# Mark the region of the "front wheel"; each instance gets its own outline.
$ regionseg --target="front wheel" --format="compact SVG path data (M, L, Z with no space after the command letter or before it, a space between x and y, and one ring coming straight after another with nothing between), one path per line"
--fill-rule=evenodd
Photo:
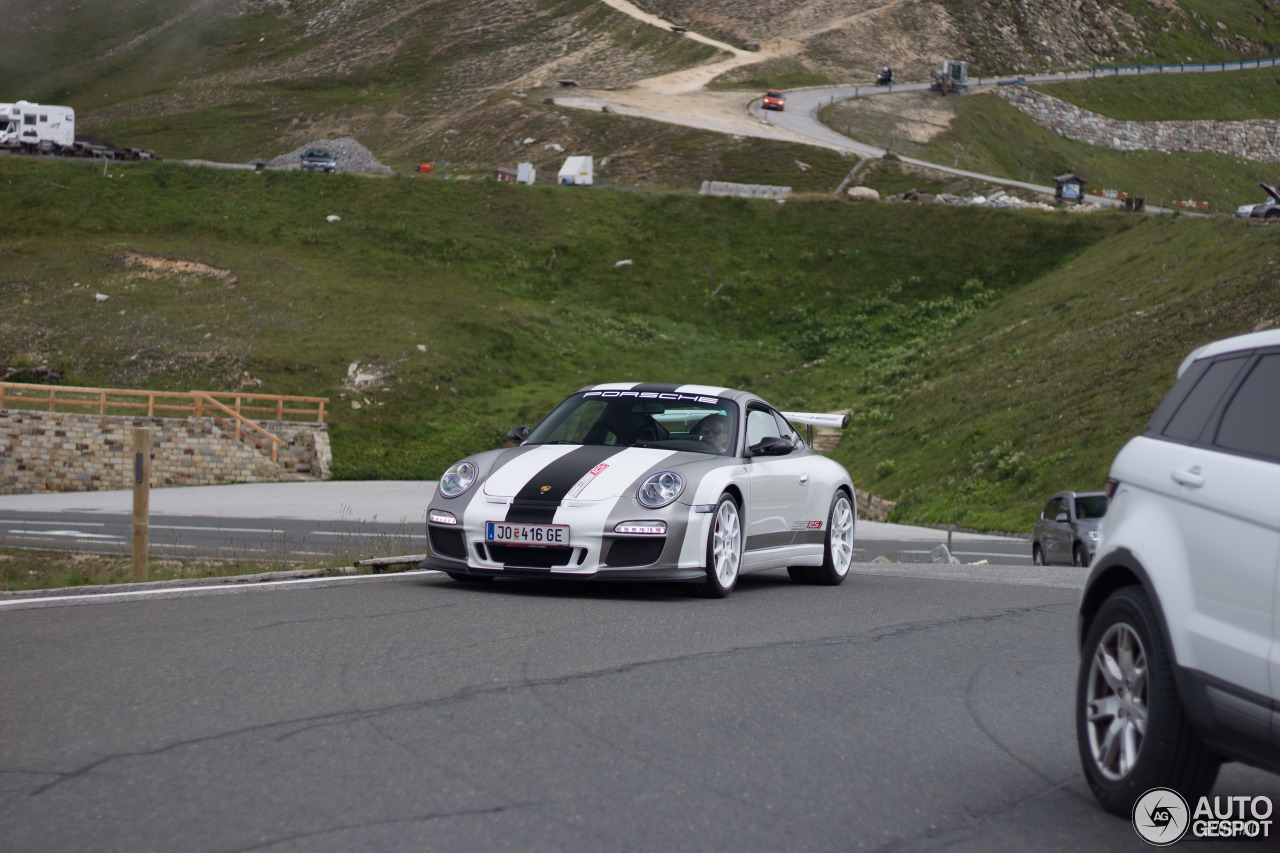
M1172 658L1165 645L1159 619L1142 588L1130 585L1115 592L1102 604L1083 646L1077 684L1076 719L1078 748L1087 782L1102 807L1115 814L1130 817L1135 801L1153 787L1169 787L1192 803L1211 790L1221 764L1194 732L1186 719L1174 681Z
M705 597L720 598L727 596L734 588L740 570L743 545L741 524L738 505L731 495L727 494L721 496L714 513L708 537L706 560L706 578L699 586L699 590Z
M1073 551L1073 565L1077 567L1086 567L1090 564L1087 552L1082 544L1075 544Z
M1039 544L1035 544L1033 547L1032 559L1035 566L1045 566L1045 561L1043 551Z

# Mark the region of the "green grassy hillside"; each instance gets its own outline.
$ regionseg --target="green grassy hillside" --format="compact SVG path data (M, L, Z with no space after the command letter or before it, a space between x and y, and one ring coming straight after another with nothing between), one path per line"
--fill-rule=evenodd
M766 390L779 405L833 410L848 406L859 377L814 361L912 346L922 331L950 328L1132 223L1131 219L847 204L827 200L772 202L704 198L692 195L315 174L232 172L153 163L114 168L106 179L100 167L2 158L0 169L6 200L26 214L0 229L0 361L62 366L73 383L184 390L193 387L331 396L335 471L339 477L433 477L459 454L499 444L508 427L537 420L558 398L590 382L636 379L723 383ZM130 253L201 262L227 275L155 273L130 265ZM382 379L359 389L347 382L352 364Z
M1165 218L1151 220L1099 242L1066 264L1002 299L961 327L921 342L914 360L873 360L854 399L854 414L877 412L848 434L836 454L867 490L900 500L894 520L953 523L985 529L1028 530L1045 497L1058 489L1101 489L1111 460L1128 437L1138 434L1175 379L1176 367L1193 348L1216 339L1280 325L1280 277L1274 228L1241 222Z

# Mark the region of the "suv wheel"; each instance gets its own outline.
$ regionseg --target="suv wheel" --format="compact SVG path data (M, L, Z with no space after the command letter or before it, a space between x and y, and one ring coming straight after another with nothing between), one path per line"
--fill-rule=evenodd
M1192 731L1182 709L1173 676L1172 661L1152 605L1142 588L1130 585L1112 594L1098 611L1083 648L1077 684L1076 713L1078 747L1087 782L1102 806L1117 815L1130 816L1135 801L1152 787L1171 787L1192 803L1212 788L1221 763Z
M1037 566L1041 566L1045 565L1045 561L1042 549L1038 543L1033 546L1032 560L1033 558L1033 564Z
M1073 565L1077 567L1087 567L1089 564L1088 554L1084 546L1080 544L1075 544L1073 551Z

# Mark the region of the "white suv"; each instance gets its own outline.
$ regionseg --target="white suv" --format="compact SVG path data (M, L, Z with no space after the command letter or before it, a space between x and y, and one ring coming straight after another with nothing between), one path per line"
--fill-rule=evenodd
M1191 801L1211 790L1222 760L1237 760L1280 773L1280 588L1276 587L1280 561L1280 329L1226 339L1195 350L1180 366L1176 383L1141 434L1128 442L1113 462L1108 483L1111 502L1101 526L1101 543L1081 601L1079 624L1081 658L1075 707L1079 750L1089 786L1105 808L1128 817L1136 800L1152 787L1170 787Z

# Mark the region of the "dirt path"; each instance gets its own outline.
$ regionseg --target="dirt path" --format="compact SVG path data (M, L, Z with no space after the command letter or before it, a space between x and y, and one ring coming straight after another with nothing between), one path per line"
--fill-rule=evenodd
M686 32L683 36L727 52L729 57L706 64L642 80L627 89L613 91L579 90L572 95L555 97L555 102L562 106L595 110L608 109L612 112L730 134L803 142L801 137L762 121L750 113L750 103L760 95L740 92L709 92L704 89L711 80L732 69L761 62L798 51L802 46L802 42L786 39L770 42L757 51L747 51L693 32ZM639 9L627 0L603 0L611 7L647 24L667 29L673 26L670 22Z

